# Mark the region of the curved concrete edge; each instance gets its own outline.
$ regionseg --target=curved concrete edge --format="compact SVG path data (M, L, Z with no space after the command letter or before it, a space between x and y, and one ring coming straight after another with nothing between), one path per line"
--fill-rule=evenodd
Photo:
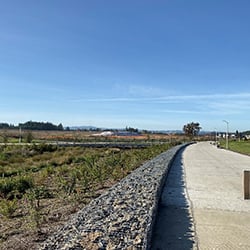
M171 166L175 159L179 151L190 145L194 143L195 142L189 142L191 143L187 143L180 145L177 146L168 150L166 153L168 153L171 155L171 159L167 162L166 161L166 166L165 170L162 174L162 178L160 179L158 188L157 189L155 199L155 203L153 207L153 211L151 216L152 220L152 222L150 226L147 231L146 242L146 248L144 249L150 250L151 248L151 244L154 226L155 226L156 220L158 213L159 204L162 192L164 186L170 170Z
M172 148L144 164L89 204L73 216L68 223L61 228L39 248L45 250L52 249L118 249L150 249L152 234L155 221L157 216L158 206L163 186L171 165L178 151L190 144L183 144Z

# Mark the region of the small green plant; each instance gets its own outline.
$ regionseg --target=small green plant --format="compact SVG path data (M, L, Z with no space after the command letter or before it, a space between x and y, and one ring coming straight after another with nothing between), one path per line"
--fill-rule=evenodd
M34 138L33 133L32 135L32 131L31 133L30 131L25 134L25 139L27 143L31 143Z
M15 187L17 191L21 194L24 194L26 191L27 190L33 187L34 185L33 179L29 176L18 176L15 180Z
M2 179L0 179L0 197L6 199L9 194L13 191L15 190L15 184L13 180L12 179L8 179L4 178Z
M16 199L10 200L4 199L0 201L0 215L1 213L4 217L11 218L17 209L18 208L18 204Z
M16 215L23 215L18 218L22 223L20 231L28 227L33 232L39 232L47 219L46 215L51 214L66 203L70 208L78 209L80 204L86 204L92 199L99 195L103 188L107 187L119 180L138 167L145 161L168 149L170 144L162 144L158 146L152 145L145 148L134 149L102 148L62 147L57 147L52 145L33 143L33 144L21 146L0 145L0 200L2 200L0 207L0 224L4 223L4 217L12 218ZM16 223L16 218L9 224Z
M43 144L34 144L32 147L32 149L36 151L37 153L42 154L45 152L53 152L57 150L57 147L53 145L49 144L41 143Z
M40 207L40 203L41 199L53 198L53 196L49 190L44 186L36 186L28 191L26 195L27 198L30 202L32 208L38 208Z
M35 228L38 232L41 231L41 226L43 222L43 218L42 216L39 208L31 208L29 212L30 212L30 214L31 226Z
M55 173L55 169L54 165L50 165L45 168L45 173L46 171L47 176L50 176L54 174Z
M80 171L81 175L79 179L80 182L83 190L83 192L85 192L89 191L89 190L91 186L92 181L92 177L89 170L88 169L88 168L83 166Z
M42 215L42 208L40 205L40 201L43 199L48 198L52 198L53 196L46 187L42 186L38 186L36 187L31 189L26 193L25 197L28 202L29 206L29 216L30 224L31 228L33 228L38 232L42 231L41 230L42 223L44 222L44 218Z
M16 194L22 196L26 191L34 186L33 180L31 177L25 176L18 176L14 178L4 178L0 179L0 197L5 198L12 198L16 196Z
M58 176L57 180L58 184L59 191L60 190L62 190L66 195L70 195L71 194L75 191L76 183L76 175L73 173L71 173L70 176Z

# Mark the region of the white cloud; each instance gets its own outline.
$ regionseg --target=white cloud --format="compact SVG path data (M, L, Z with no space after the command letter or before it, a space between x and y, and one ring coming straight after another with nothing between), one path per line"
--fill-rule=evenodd
M221 94L197 95L173 95L154 97L140 97L138 94L138 97L120 97L100 98L81 98L72 100L72 101L76 101L105 102L121 102L126 101L128 102L139 101L164 102L165 101L169 102L173 102L194 101L199 101L216 100L220 100L222 101L226 99L226 100L230 100L234 99L239 100L246 99L250 98L250 93L239 93L235 94ZM150 88L144 91L146 92L150 92ZM150 96L153 96L152 92ZM134 90L136 89L135 87Z
M176 109L164 109L166 110L162 110L159 112L166 113L181 114L203 114L205 113L201 111L191 110L186 110L178 109L180 110Z
M228 94L217 94L195 95L173 95L157 97L119 97L101 98L97 98L79 99L74 101L83 102L94 102L99 104L104 103L108 103L113 106L120 107L118 103L129 103L133 104L134 108L133 113L136 109L144 114L146 114L147 109L151 114L156 113L162 113L190 115L210 116L237 115L245 114L246 112L250 112L250 93L242 93ZM127 108L124 105L123 108Z
M128 88L128 92L130 95L137 96L145 96L143 97L157 96L161 94L162 92L163 91L158 88L150 86L138 85L129 85Z

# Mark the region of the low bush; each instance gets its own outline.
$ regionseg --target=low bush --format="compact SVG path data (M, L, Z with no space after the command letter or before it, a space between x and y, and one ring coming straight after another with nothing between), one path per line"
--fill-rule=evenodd
M121 179L138 167L144 162L152 158L162 152L168 149L171 145L167 144L136 149L100 148L66 147L59 147L44 144L38 145L33 144L28 146L8 146L0 147L0 211L3 216L11 219L11 224L14 220L23 222L18 224L22 233L29 223L34 230L40 230L51 221L60 221L60 212L62 209L65 213L76 210L86 204L92 199L98 196L105 189ZM4 223L4 218L0 216L0 224ZM0 226L0 241L3 230ZM11 232L11 225L8 230L15 236L16 233Z
M32 147L32 149L36 151L37 153L41 154L45 152L53 152L57 150L57 146L49 144L41 143L43 144L36 145L38 144L34 144Z
M9 218L11 218L17 209L18 207L17 201L16 199L10 200L6 200L4 199L0 201L0 214L1 214L6 217Z
M4 178L0 179L0 197L7 199L12 199L15 197L22 197L22 196L26 191L34 186L34 183L32 178L27 176L17 176L19 177L11 178Z

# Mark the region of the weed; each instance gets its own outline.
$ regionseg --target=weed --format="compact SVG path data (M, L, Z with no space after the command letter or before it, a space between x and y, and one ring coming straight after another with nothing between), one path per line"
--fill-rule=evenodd
M145 161L166 150L169 146L162 145L139 149L120 149L69 147L57 147L50 145L40 144L42 145L35 144L27 146L11 146L5 145L0 147L0 198L2 201L0 205L0 211L6 217L12 218L17 211L17 204L19 207L18 212L21 211L22 228L27 224L34 231L40 231L45 221L45 215L66 204L71 208L78 208L80 203L87 203L99 194L99 189L104 187L107 184L119 180L138 167ZM3 219L0 215L0 222L1 224ZM48 199L54 198L53 201ZM52 208L49 204L53 204Z
M11 218L17 209L18 208L18 204L16 199L10 200L8 200L4 199L0 201L0 214L2 214L4 216L8 218Z
M67 195L69 195L73 193L75 189L76 183L76 175L73 173L71 173L71 175L67 177L63 176L58 176L58 184L59 190L61 190Z
M41 143L43 144L33 144L32 149L39 153L39 154L43 154L45 152L53 152L57 150L57 147L53 145L49 144Z
M89 191L91 184L93 179L91 174L88 168L89 167L87 167L83 165L82 167L81 165L80 171L79 169L80 173L78 180L79 180L83 190L83 192L85 192Z
M34 228L37 232L37 233L41 232L41 227L44 220L44 218L41 213L41 211L39 207L31 207L29 211L30 223L31 228Z
M0 195L2 198L6 198L13 199L16 195L17 194L21 196L29 189L33 187L34 184L32 178L27 176L17 176L19 177L5 179L7 178L0 179Z
M33 208L35 207L39 208L40 207L40 203L41 199L44 199L53 198L53 196L51 192L44 186L38 186L29 190L26 195L27 199L30 201L31 205Z

